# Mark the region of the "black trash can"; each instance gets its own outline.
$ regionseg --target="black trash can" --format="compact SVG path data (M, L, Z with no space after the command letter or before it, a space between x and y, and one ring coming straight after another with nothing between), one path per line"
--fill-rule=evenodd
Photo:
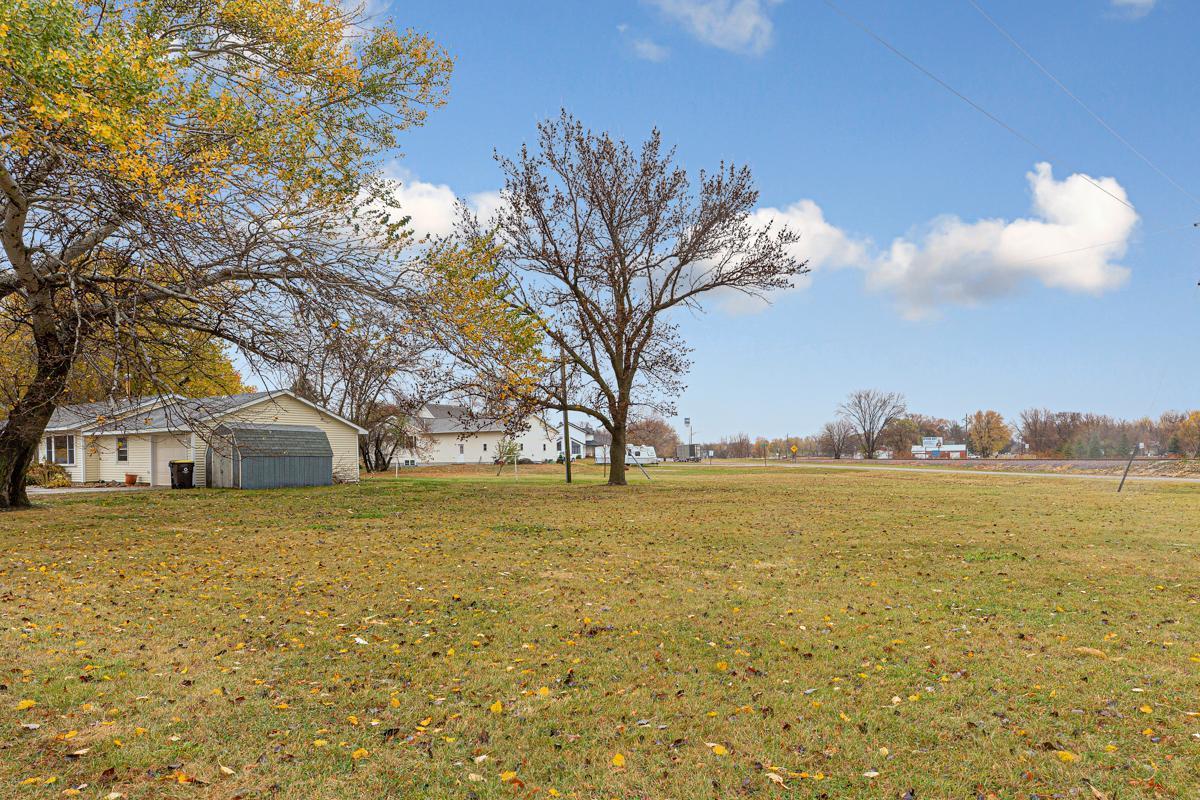
M169 462L171 478L171 485L172 489L189 489L193 488L194 475L194 461L173 460Z

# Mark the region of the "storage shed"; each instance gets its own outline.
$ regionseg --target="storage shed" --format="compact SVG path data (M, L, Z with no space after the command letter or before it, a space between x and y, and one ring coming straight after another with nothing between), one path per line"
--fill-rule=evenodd
M210 487L253 489L331 485L333 481L333 451L325 432L315 426L271 424L228 423L215 428L204 461Z

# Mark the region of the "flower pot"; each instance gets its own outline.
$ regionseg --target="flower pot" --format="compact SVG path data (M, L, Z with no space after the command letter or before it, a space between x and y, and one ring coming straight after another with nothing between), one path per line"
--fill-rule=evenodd
M138 474L128 473L124 475L125 485L128 486L132 486L136 485L138 478Z

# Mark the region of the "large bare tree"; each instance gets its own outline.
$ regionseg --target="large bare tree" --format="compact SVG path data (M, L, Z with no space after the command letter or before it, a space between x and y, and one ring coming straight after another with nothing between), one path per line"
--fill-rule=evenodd
M527 394L538 405L586 414L599 422L612 436L611 485L625 485L627 430L632 412L670 414L690 361L672 314L701 308L701 300L719 290L757 295L783 288L807 269L788 252L799 236L786 228L756 227L749 219L758 197L748 168L722 164L712 173L700 171L693 182L656 130L637 148L606 133L593 133L564 111L558 119L540 123L537 148L523 147L513 159L497 155L505 179L501 207L492 223L506 300L535 319L544 332L550 366ZM565 401L556 366L561 358L570 366Z
M251 358L277 363L292 358L283 321L306 309L337 309L347 318L358 318L372 306L410 303L403 231L386 209L391 188L377 177L375 156L394 147L398 131L421 122L429 109L443 103L451 64L444 51L424 35L365 25L364 17L333 0L298 3L240 3L227 0L11 0L0 11L8 39L0 54L0 308L6 327L32 339L36 364L0 430L0 509L28 505L23 476L75 364L96 338L115 343L115 352L132 354L113 373L141 373L153 387L151 350L173 330L230 343Z
M851 441L854 435L854 427L845 417L840 417L824 425L819 436L819 441L822 449L830 454L834 459L839 459L850 450Z
M852 393L840 406L839 410L844 417L849 420L858 436L861 449L865 458L872 459L876 457L882 433L906 412L906 404L903 394L873 390L860 390Z
M365 317L353 320L331 318L325 313L307 313L295 320L288 339L296 356L278 368L285 381L296 393L354 422L369 432L359 440L360 458L368 471L386 470L397 451L403 447L411 430L410 420L422 403L445 390L432 341L420 333L418 326L398 321L394 315L378 310Z

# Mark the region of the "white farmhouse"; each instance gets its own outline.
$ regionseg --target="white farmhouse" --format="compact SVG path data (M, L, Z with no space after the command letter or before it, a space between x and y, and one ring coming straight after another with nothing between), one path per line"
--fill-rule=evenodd
M457 405L426 402L415 415L412 434L416 446L398 451L393 462L403 465L490 464L501 454L503 442L510 441L516 446L518 457L540 463L556 460L560 452L560 431L536 414L527 421L526 430L514 436L508 434L501 423L494 420L472 418L468 408Z

